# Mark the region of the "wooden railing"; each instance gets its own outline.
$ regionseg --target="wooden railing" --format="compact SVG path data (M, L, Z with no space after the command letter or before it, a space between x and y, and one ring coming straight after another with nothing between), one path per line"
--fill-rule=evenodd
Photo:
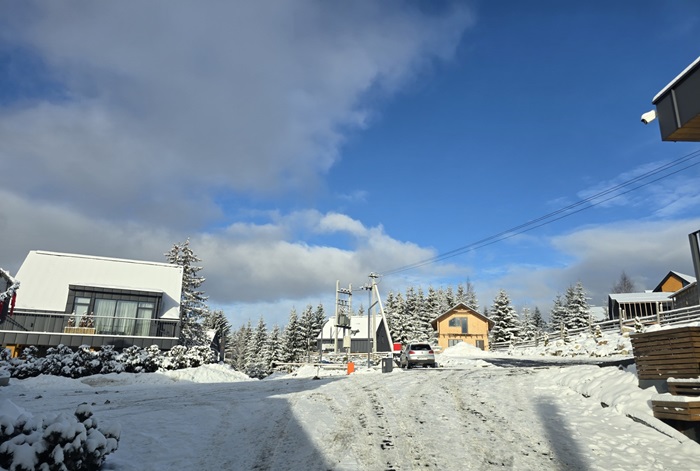
M16 310L13 316L9 316L0 326L0 331L13 331L47 333L56 333L80 335L93 335L157 337L170 338L176 337L178 320L168 319L150 319L127 317L90 316L91 320L90 325L81 325L74 315L63 313L51 313Z

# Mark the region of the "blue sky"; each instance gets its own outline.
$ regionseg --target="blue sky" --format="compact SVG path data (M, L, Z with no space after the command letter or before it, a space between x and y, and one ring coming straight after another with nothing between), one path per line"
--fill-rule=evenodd
M0 266L15 272L29 250L37 249L159 261L173 243L188 238L201 259L211 306L224 309L234 326L263 314L269 323L285 323L289 310L321 302L332 312L336 280L359 287L370 272L386 272L466 246L552 212L700 149L700 144L661 142L657 122L645 126L639 121L655 94L700 55L700 4L691 0L670 2L516 2L239 2L202 4L198 2L5 3L0 8L0 161L7 175L0 189ZM555 295L580 280L598 305L624 269L642 289L652 289L670 269L693 274L686 234L700 228L700 167L691 167L618 198L503 241L435 263L381 278L380 292L403 291L408 284L439 287L471 280L482 305L490 305L498 289L506 289L517 308L538 306L546 313Z

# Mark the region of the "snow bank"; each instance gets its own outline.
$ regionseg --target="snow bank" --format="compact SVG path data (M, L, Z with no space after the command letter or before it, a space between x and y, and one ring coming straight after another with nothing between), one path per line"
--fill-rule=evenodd
M603 368L593 365L583 365L560 368L551 368L540 373L544 377L555 383L566 387L586 397L601 403L605 407L610 407L617 412L631 418L663 433L683 443L691 440L662 421L654 417L652 409L649 405L651 400L658 396L655 388L639 389L635 365L624 368Z
M193 368L188 368L177 370L162 372L158 373L176 381L187 381L195 383L222 383L229 382L252 381L250 377L238 371L227 365L219 364L208 364Z
M436 359L440 367L455 367L460 366L483 367L496 367L496 366L475 357L482 357L491 355L492 354L464 342L459 343L446 349L441 353L436 354Z
M539 346L525 347L513 346L508 351L508 355L531 356L547 356L570 357L582 356L589 357L628 357L632 355L632 350L631 341L628 334L621 334L614 332L607 332L598 337L589 333L584 333L571 337L566 342L562 340L550 340L545 346L543 341Z

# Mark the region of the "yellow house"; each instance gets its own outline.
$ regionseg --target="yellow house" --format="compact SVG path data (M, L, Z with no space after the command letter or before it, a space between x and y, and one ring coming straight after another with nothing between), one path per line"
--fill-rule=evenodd
M494 322L462 302L447 311L432 321L431 322L433 327L437 332L438 345L444 349L454 345L462 341L484 350L488 350L488 332L494 326Z

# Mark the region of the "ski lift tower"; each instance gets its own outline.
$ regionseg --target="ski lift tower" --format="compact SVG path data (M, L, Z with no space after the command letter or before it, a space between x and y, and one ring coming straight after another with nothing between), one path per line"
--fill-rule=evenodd
M336 297L335 320L335 332L334 353L339 353L338 344L339 335L338 334L339 329L342 329L342 334L341 338L345 339L346 330L350 328L350 318L352 311L352 284L348 285L348 288L340 288L339 280L336 281Z

